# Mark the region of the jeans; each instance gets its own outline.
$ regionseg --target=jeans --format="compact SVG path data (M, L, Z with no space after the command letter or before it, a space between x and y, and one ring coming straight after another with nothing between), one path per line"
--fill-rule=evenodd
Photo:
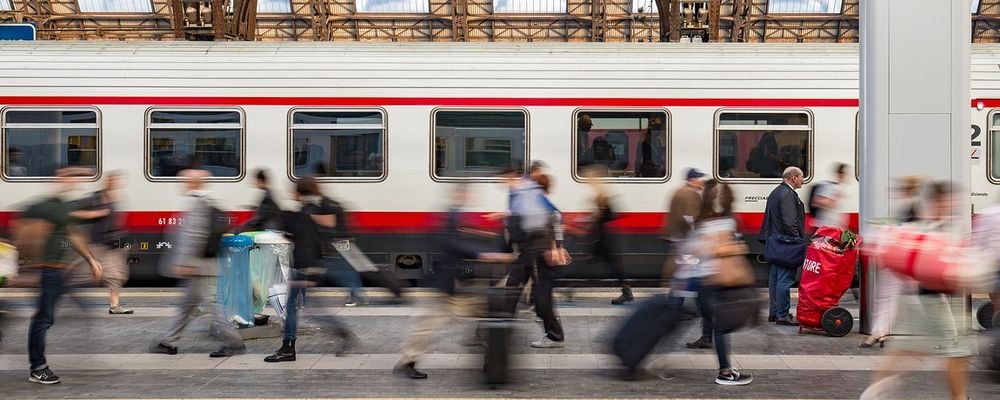
M45 356L45 340L47 331L54 324L55 307L60 297L66 293L67 289L64 283L63 271L44 267L41 272L41 283L38 307L30 323L28 346L30 365L32 372L48 368Z
M703 336L711 333L719 364L719 371L731 368L728 355L728 346L725 337L725 333L713 327L713 321L712 306L715 294L718 289L704 285L699 286L699 292L697 300L702 313L703 319L702 325L703 329Z
M290 274L286 305L286 311L285 324L283 334L283 340L297 340L298 312L301 300L304 296L305 292L304 286L306 278L300 271L293 269ZM338 319L334 318L333 321L335 332L342 336L346 335L348 331L345 325Z
M323 258L321 262L323 267L327 269L327 279L338 284L349 288L351 298L357 300L361 300L362 296L362 282L359 274L345 259L338 257L331 257L327 258Z
M769 279L769 316L774 316L780 319L788 316L790 308L790 292L791 288L794 283L796 270L776 265L772 265L770 270Z

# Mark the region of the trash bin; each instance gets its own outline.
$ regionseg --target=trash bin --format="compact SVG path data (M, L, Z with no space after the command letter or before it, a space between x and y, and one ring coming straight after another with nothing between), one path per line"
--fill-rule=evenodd
M241 328L252 327L254 322L253 303L250 268L249 264L250 250L253 245L253 239L246 236L234 235L222 238L219 262L218 290L217 295L224 312L226 320L232 322Z
M272 292L275 292L275 296L284 295L287 291L284 287L290 267L291 242L278 233L262 231L260 232L248 232L240 234L253 238L254 244L250 251L249 260L253 298L253 312L257 314L261 313L268 302ZM283 312L278 314L283 318ZM280 308L275 306L276 311Z

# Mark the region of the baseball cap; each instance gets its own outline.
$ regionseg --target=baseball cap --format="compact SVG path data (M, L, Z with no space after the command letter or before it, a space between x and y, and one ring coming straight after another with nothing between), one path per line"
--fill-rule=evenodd
M704 173L696 168L689 168L687 171L686 176L686 180L697 179L706 176Z

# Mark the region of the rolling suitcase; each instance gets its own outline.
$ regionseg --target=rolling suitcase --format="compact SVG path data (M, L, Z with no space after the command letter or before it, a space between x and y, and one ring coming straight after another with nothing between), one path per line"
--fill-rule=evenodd
M612 350L621 360L623 365L631 371L636 370L644 359L662 338L670 334L678 326L680 315L679 299L661 295L657 295L638 304L634 313L627 318L613 339Z
M481 326L485 333L486 348L484 362L485 383L493 386L505 384L509 381L509 351L510 337L513 330L512 322L515 312L511 307L511 298L516 302L519 290L515 288L495 287L487 290L487 318Z

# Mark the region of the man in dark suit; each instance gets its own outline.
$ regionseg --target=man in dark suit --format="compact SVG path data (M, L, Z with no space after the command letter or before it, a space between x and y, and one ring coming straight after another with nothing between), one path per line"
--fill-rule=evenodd
M770 193L767 199L764 218L759 239L765 242L771 235L780 235L805 238L804 222L805 223L804 205L795 191L803 186L804 176L803 171L796 167L787 167L782 174L783 182ZM796 272L794 268L772 264L769 276L769 320L781 325L797 326L798 322L790 312L790 289L794 282Z

